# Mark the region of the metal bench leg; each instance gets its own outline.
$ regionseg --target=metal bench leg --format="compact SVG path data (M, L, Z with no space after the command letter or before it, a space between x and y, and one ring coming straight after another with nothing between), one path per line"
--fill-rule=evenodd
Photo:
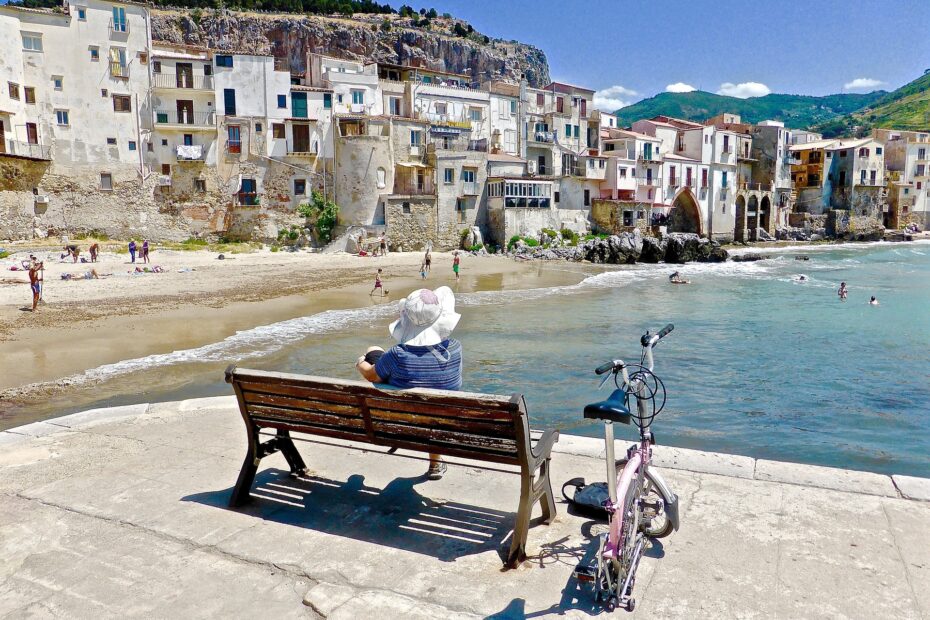
M540 502L543 518L545 524L551 524L556 516L556 507L549 474L550 464L550 460L547 458L540 468Z
M276 444L285 458L290 468L292 476L296 477L306 474L307 468L302 458L289 435L289 431L278 429L276 439Z
M251 449L250 449L246 456L235 487L229 502L229 507L238 507L249 501L250 497L250 490L254 480L257 470L257 461Z
M506 565L509 569L518 567L526 557L525 550L534 499L532 491L533 485L533 479L532 472L524 472L521 476L521 493L519 506L514 528L510 550Z

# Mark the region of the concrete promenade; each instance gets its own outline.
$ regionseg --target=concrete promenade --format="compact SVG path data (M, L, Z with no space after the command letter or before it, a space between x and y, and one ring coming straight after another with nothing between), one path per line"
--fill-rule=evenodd
M500 553L513 523L519 492L519 477L456 465L441 482L425 481L425 463L361 450L297 443L311 472L306 478L290 479L280 454L264 460L251 505L231 511L226 505L245 453L245 431L232 396L91 411L0 432L0 618L216 618L220 617L319 618L585 618L598 613L591 596L570 577L573 566L590 550L590 537L604 528L569 512L560 500L556 522L529 530L529 560L517 570L501 571ZM649 550L637 576L635 618L930 618L930 480L848 471L659 447L656 454L669 482L682 499L682 529ZM553 459L553 485L576 476L603 480L602 441L563 435Z

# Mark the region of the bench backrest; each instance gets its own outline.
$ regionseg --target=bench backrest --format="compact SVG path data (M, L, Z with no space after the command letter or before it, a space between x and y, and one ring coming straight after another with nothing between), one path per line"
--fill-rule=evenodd
M252 370L230 367L226 372L226 380L234 386L245 421L264 428L283 429L317 435L507 464L519 464L525 461L525 451L529 449L529 429L524 400L521 395L505 396L426 389L399 390L366 382Z

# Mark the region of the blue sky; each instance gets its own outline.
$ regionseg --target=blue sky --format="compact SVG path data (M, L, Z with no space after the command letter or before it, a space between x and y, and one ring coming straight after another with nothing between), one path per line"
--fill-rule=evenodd
M600 90L602 107L613 110L617 103L628 103L663 92L669 85L744 96L770 92L819 95L844 92L868 92L877 88L892 90L920 76L930 65L930 0L821 0L764 2L759 0L584 0L435 0L425 6L463 18L488 36L518 40L538 46L547 54L553 78Z

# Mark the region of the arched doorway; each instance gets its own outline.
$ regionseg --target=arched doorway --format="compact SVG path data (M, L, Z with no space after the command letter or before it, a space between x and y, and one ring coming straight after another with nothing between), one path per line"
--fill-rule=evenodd
M749 239L753 241L757 241L758 215L759 205L757 197L754 195L750 195L748 202L747 222L747 226L749 230Z
M685 232L690 233L703 234L701 213L698 204L690 190L685 188L676 196L669 214L669 221L668 228L669 232Z
M734 239L735 241L744 242L746 241L746 203L744 195L738 195L735 204L735 220Z
M759 227L771 233L771 223L772 219L771 206L771 202L768 196L763 196L760 204L759 221Z

